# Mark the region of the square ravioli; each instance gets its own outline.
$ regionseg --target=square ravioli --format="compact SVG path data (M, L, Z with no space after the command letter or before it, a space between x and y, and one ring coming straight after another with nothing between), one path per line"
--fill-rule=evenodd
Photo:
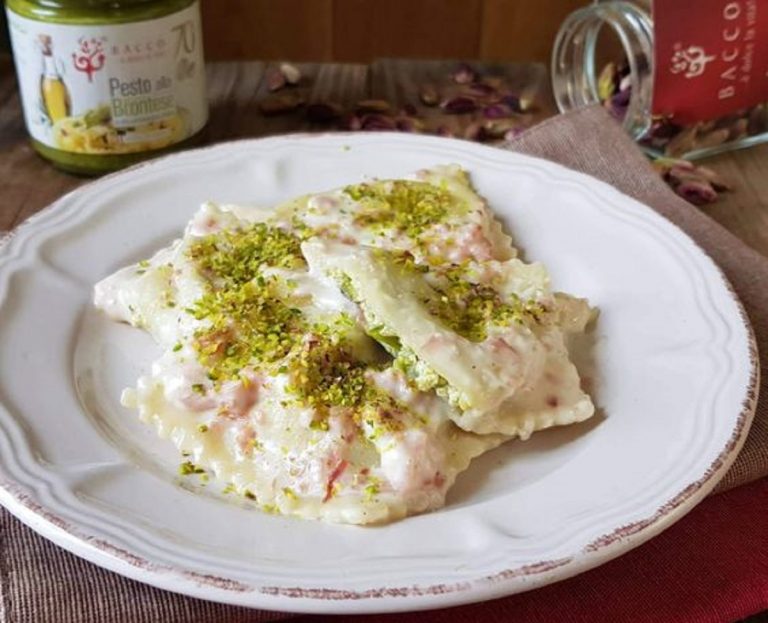
M193 217L181 238L146 260L118 271L95 286L94 304L111 317L148 331L164 350L149 372L123 393L123 401L184 453L181 473L211 475L231 494L243 496L268 511L353 524L380 523L441 507L453 482L475 457L511 438L526 438L539 429L585 420L595 412L566 348L568 334L583 332L594 312L584 300L551 291L547 270L540 264L523 262L484 200L472 188L467 173L457 166L441 166L416 173L412 179L376 180L301 197L269 209L207 203Z

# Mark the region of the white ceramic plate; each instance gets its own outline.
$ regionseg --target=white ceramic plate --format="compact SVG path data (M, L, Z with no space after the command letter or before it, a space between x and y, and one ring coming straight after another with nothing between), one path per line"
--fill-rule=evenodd
M373 612L439 607L496 597L537 587L584 571L633 548L678 520L710 491L732 462L747 432L754 405L757 369L751 333L739 304L718 269L689 238L651 210L602 183L548 162L461 141L388 134L345 135L243 141L176 155L97 181L67 196L20 228L0 252L0 501L25 522L56 543L104 567L163 588L213 600L263 608L311 612ZM587 297L602 310L594 339L592 383L600 415L583 424L535 434L531 440L511 442L478 460L460 479L443 510L381 527L345 527L267 515L182 485L176 475L179 455L119 403L119 394L157 354L150 338L135 329L110 323L90 309L91 285L120 266L144 257L179 234L196 207L205 199L269 205L307 191L317 191L375 176L401 176L422 167L455 162L469 169L474 183L506 223L528 259L546 262L556 288Z

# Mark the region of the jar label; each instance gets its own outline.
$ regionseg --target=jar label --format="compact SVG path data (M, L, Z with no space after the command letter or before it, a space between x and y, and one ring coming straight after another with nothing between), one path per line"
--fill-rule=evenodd
M672 117L675 122L686 124L718 118L768 100L768 4L763 0L697 0L693 2L683 2L679 0L653 0L654 39L654 64L653 113Z
M88 154L120 154L140 152L163 148L178 142L200 130L208 119L199 6L196 0L190 6L176 13L155 19L116 25L79 25L42 22L17 15L9 9L8 18L25 120L30 135L45 145L69 152Z

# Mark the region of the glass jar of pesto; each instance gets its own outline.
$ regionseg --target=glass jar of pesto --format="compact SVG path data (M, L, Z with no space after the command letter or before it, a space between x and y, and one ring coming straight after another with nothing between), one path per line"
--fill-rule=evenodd
M25 120L34 148L57 167L80 174L98 174L120 168L192 142L200 133L207 121L208 109L206 97L199 0L7 0L7 13Z

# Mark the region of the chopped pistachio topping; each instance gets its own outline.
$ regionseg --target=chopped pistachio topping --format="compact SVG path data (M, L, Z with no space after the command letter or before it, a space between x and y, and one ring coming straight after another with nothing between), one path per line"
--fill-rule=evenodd
M221 231L201 238L192 244L187 252L202 274L218 285L239 285L253 280L263 266L272 267L293 268L303 265L304 261L300 251L300 240L290 233L264 223L255 223L246 228Z
M400 340L397 336L388 334L385 326L380 324L371 326L367 331L367 334L376 341L392 356L396 356L402 347Z
M273 363L285 357L299 337L303 335L306 327L300 310L290 307L276 296L277 279L259 279L225 289L211 290L194 303L190 313L198 320L207 320L207 327L197 330L193 344L199 360L209 371L209 377L216 381L238 378L241 370L246 366Z
M298 397L303 404L327 409L334 406L355 408L367 401L375 398L376 390L364 377L369 365L353 357L344 339L336 336L319 336L311 333L304 342L303 346L294 356L291 361L291 383L289 390Z
M443 264L443 259L431 256L426 258L427 264L417 263L415 257L410 251L404 250L386 250L378 248L374 248L372 252L375 257L385 259L392 262L396 265L409 272L427 273L431 270L429 264Z
M420 359L412 349L404 346L398 353L393 362L393 368L404 373L417 389L421 391L428 391L432 389L445 387L447 383L444 378L432 369L427 363Z
M367 485L364 489L364 497L365 501L372 501L379 492L380 490L379 484L375 482L371 482L373 483Z
M493 287L482 284L474 284L458 277L449 275L447 286L436 290L437 296L425 302L429 312L438 318L449 328L460 335L474 342L481 342L487 338L489 327L495 325L504 327L538 320L544 312L543 306L534 300L524 301L514 294L504 300Z
M474 283L467 278L467 263L450 265L447 269L433 265L417 264L410 253L377 250L376 255L392 262L402 270L413 275L428 275L432 277L430 290L434 293L422 299L428 311L450 329L465 338L475 342L486 340L489 326L508 326L540 321L546 310L541 304L533 300L524 301L514 294L503 298L492 285Z
M261 509L265 512L269 514L279 514L279 509L276 505L272 504L265 504L261 506Z
M190 461L186 461L179 465L178 471L180 475L185 476L196 474L205 474L205 470L202 468L197 466Z
M317 430L325 432L329 430L329 423L325 420L316 420L318 419L310 421L310 429Z
M425 182L397 180L392 182L372 184L365 183L344 187L343 192L354 200L360 202L361 208L354 219L359 226L377 229L393 229L415 239L429 227L444 221L448 217L449 207L457 201L448 191Z

